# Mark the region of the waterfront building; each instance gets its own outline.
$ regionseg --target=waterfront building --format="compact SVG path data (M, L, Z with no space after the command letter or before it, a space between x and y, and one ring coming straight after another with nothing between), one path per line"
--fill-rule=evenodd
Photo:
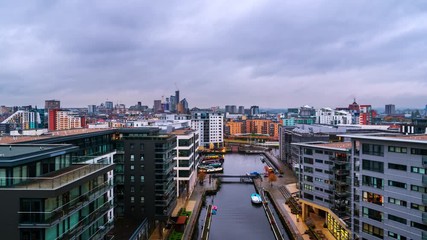
M395 113L395 105L393 104L389 104L385 105L385 114L388 115L394 115Z
M298 179L299 188L301 192L300 197L300 201L302 205L302 220L309 224L313 221L314 215L324 221L324 225L335 238L339 240L347 240L351 239L351 209L349 208L351 200L349 177L350 179L351 142L338 142L334 143L322 142L310 142L306 143L294 143L293 145L297 147L299 152L298 157L301 170Z
M175 172L175 176L176 188L177 197L189 197L191 194L195 186L197 177L197 169L199 162L199 155L197 151L199 146L199 134L197 131L189 129L182 129L180 130L176 130L170 133L177 136L175 152L176 152L174 159L176 163L174 168Z
M135 222L139 223L146 219L148 220L150 226L154 226L156 220L165 222L171 214L176 205L176 185L174 181L175 156L174 152L176 147L176 136L169 134L160 134L159 128L127 128L125 129L120 129L113 138L116 144L117 152L117 156L114 163L117 163L115 180L117 195L117 215L128 218Z
M427 135L389 136L344 135L343 137L350 138L352 143L352 167L351 171L352 181L352 200L351 207L353 219L352 224L353 239L427 239L427 217L426 213L427 195L427 182L426 178L427 158Z
M11 145L0 145L0 197L5 204L0 205L1 216L0 221L0 229L3 239L103 239L113 226L114 217L113 210L113 161L114 152L96 156L80 156L78 146L65 144L59 145L37 144L13 144Z
M330 108L322 108L316 111L316 122L317 124L336 125L348 125L352 124L352 116L350 112L344 111L334 110Z
M71 111L65 110L56 109L52 109L50 110L49 111L49 124L48 122L49 131L66 130L78 128L82 128L86 126L86 118L82 116L75 116Z
M192 121L191 119L192 129L199 131L200 141L200 146L207 147L212 147L219 148L223 147L223 136L224 132L223 125L223 116L221 113L217 113L208 111L192 112Z

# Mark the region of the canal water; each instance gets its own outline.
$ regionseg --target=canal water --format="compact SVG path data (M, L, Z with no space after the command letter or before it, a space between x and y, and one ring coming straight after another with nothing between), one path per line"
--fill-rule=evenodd
M207 196L206 203L216 205L218 208L217 214L213 216L211 224L211 229L209 237L210 240L217 240L238 239L253 240L275 239L266 215L262 206L253 205L250 199L250 195L255 192L254 184L236 183L222 183L220 191L215 196ZM226 154L224 164L224 174L237 175L243 175L247 173L256 171L262 173L264 169L265 164L261 162L261 155ZM203 208L198 223L198 227L197 240L200 236L201 230L206 212L206 208ZM238 178L232 181L239 181Z

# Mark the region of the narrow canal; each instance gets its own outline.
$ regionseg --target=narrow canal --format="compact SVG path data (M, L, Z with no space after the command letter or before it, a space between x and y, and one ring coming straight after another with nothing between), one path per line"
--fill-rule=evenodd
M258 239L275 239L267 218L263 208L252 204L250 198L250 194L256 191L253 184L237 183L222 183L220 191L214 196L208 196L205 203L216 205L218 208L217 214L213 216L211 224L211 229L209 237L210 240L243 239L247 240ZM261 162L260 155L226 154L224 164L224 174L237 175L243 175L249 172L257 171L263 173L265 164ZM194 239L199 239L201 230L206 212L206 208L203 208L198 221L198 230ZM239 181L237 178L231 181Z

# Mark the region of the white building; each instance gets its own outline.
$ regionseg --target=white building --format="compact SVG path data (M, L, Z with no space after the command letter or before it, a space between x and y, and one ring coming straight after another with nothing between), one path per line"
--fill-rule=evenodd
M223 116L221 113L207 112L195 112L192 114L192 118L191 122L192 128L198 131L200 136L200 145L204 147L210 147L212 146L218 148L223 147Z
M184 129L180 130L176 130L170 133L177 136L176 156L174 158L176 164L174 168L176 175L173 179L176 181L177 197L181 196L186 197L190 196L195 186L197 177L197 167L199 163L199 155L197 152L199 145L199 135L197 131L189 129Z
M352 124L352 117L351 113L344 111L331 109L331 108L326 107L320 109L316 111L316 123L320 124L333 125L347 125Z

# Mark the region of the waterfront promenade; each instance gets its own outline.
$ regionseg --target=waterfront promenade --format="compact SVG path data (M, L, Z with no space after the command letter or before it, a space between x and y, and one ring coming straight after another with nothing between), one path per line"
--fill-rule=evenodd
M308 228L305 223L294 214L286 203L286 198L282 193L284 186L289 193L293 193L297 191L296 186L297 179L293 172L284 164L271 154L267 152L266 155L269 161L279 170L283 172L283 177L278 177L276 182L271 186L266 177L261 181L255 181L263 188L270 193L280 213L284 218L291 230L294 239L302 240L306 240L310 239L309 235L304 233ZM187 199L179 199L174 213L178 211L179 209L184 207L187 211L191 211L192 213L187 222L185 229L184 234L182 239L189 240L197 224L198 218L198 212L200 211L202 203L202 197L205 191L215 189L216 185L216 181L214 178L210 183L208 178L206 178L203 185L197 184L191 196ZM166 239L168 233L164 232L160 234L162 230L156 229L150 237L151 240L155 240ZM332 236L331 234L325 233L327 237ZM335 238L326 238L330 240ZM326 228L323 232L327 232Z

